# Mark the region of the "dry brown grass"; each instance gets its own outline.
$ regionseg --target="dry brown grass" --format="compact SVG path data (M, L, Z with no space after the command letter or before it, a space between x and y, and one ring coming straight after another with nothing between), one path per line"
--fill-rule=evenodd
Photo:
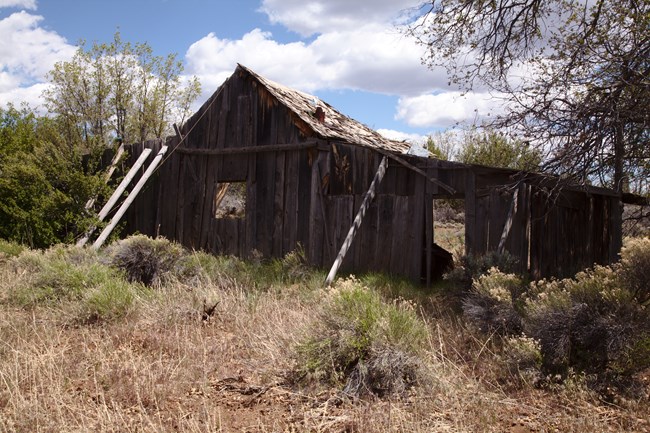
M153 295L139 297L127 316L86 325L63 320L70 306L65 303L19 307L11 302L12 291L30 276L2 261L0 271L0 432L554 432L617 432L650 431L648 402L622 401L616 406L603 404L577 380L556 389L540 390L506 375L500 363L499 341L467 329L442 298L431 297L427 310L427 342L422 360L430 377L429 386L412 390L405 398L352 400L330 386L314 384L300 388L287 379L294 368L296 343L302 341L319 307L322 291L297 283L281 287L252 288L239 277L222 273L188 285L180 282L168 285ZM205 307L217 305L208 318Z

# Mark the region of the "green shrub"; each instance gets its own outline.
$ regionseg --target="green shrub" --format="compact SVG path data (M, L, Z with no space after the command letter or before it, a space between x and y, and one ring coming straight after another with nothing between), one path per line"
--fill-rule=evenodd
M523 330L523 324L521 316L515 307L515 302L522 294L524 285L522 279L513 274L506 274L495 268L490 268L487 273L474 280L471 292L463 299L463 312L466 318L483 332L495 332L501 335L511 335L520 334Z
M480 255L468 255L462 256L452 271L448 272L444 278L459 286L464 291L471 289L473 280L486 273L492 268L496 268L502 272L508 274L516 273L518 269L518 260L507 252L501 253L494 251L490 251Z
M137 282L152 287L159 287L167 281L175 279L188 279L195 276L199 271L196 263L181 245L162 238L153 239L143 235L136 235L112 244L107 250L110 264L116 267L124 272L129 282Z
M542 281L533 286L525 306L526 314L525 326L527 334L539 341L543 357L543 369L549 373L565 375L571 368L584 372L602 375L614 369L621 370L624 364L624 374L631 374L644 368L646 363L641 356L643 349L637 352L629 348L636 347L650 334L650 316L647 309L637 303L634 296L620 284L621 279L617 268L597 266L592 269L577 274L575 278L558 281Z
M81 305L77 314L79 320L83 322L88 322L105 321L124 317L130 310L140 291L137 286L128 283L123 278L108 280L101 284L87 291L84 295Z
M18 256L27 248L20 244L0 239L0 260L4 257L9 258Z
M617 268L617 273L623 285L639 303L647 305L650 301L650 238L637 238L627 240L621 251L621 260Z
M417 356L426 340L426 326L417 315L412 303L400 300L385 302L379 294L362 285L359 281L353 278L338 281L327 295L309 338L298 347L299 372L310 377L338 384L345 383L345 391L357 395L368 392L380 395L402 391L416 382L418 374L417 367Z
M100 262L99 258L93 249L89 249L60 245L45 251L26 251L13 261L13 266L29 276L15 288L9 301L25 307L54 306L72 314L72 321L84 323L116 319L122 317L129 312L136 298L143 293L143 287L126 282L120 271Z
M509 376L519 383L523 382L528 384L537 382L539 378L542 364L542 358L541 347L538 341L523 334L521 335L504 337L503 344L502 355Z
M95 254L90 250L69 246L56 246L45 251L32 250L24 253L15 260L15 265L29 273L29 277L26 282L18 287L14 296L14 301L22 305L27 306L45 303L80 299L88 289L102 285L106 281L123 278L120 273L98 262Z

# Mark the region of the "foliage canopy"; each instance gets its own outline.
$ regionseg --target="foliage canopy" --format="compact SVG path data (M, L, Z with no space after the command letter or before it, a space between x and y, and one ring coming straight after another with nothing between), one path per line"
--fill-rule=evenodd
M596 182L622 191L647 192L650 169L649 123L650 117L650 5L646 0L525 0L518 2L507 0L450 0L428 2L425 12L410 28L410 33L427 49L423 61L430 67L446 66L452 83L466 90L487 88L506 100L506 113L489 122L492 127L509 129L545 151L544 168L552 172L571 175L580 182Z
M197 78L193 77L183 81L182 76L183 66L174 53L164 57L154 55L151 47L145 43L131 44L122 40L118 31L111 43L94 43L88 49L83 43L70 61L57 63L49 74L52 87L44 93L48 110L60 116L67 140L84 143L88 149L94 146L104 146L116 139L128 143L141 142L148 139L161 137L170 131L171 124L175 121L182 122L188 114L192 103L200 94L200 86Z

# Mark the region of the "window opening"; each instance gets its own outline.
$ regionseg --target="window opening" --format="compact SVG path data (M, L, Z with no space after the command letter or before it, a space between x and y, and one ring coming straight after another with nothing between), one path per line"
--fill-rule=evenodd
M215 218L244 218L245 214L246 198L246 182L223 182L217 184L213 205L213 214Z

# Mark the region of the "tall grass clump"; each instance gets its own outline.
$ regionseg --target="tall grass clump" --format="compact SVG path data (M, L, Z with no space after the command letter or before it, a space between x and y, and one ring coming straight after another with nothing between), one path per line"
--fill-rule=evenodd
M302 376L343 386L345 393L357 396L366 394L383 395L401 393L417 383L422 378L419 357L426 341L427 331L425 324L417 315L413 303L401 300L387 302L379 295L352 277L339 282L328 292L307 339L298 346L298 370Z
M32 250L26 251L14 260L12 264L17 274L24 276L15 285L7 298L10 303L29 308L42 307L55 307L70 312L73 320L79 322L93 322L117 318L126 315L133 305L134 300L143 291L140 286L128 283L120 271L102 263L94 250L70 246L59 245L44 251Z
M15 257L21 254L26 248L26 247L20 244L0 239L0 261L4 258L8 258Z

